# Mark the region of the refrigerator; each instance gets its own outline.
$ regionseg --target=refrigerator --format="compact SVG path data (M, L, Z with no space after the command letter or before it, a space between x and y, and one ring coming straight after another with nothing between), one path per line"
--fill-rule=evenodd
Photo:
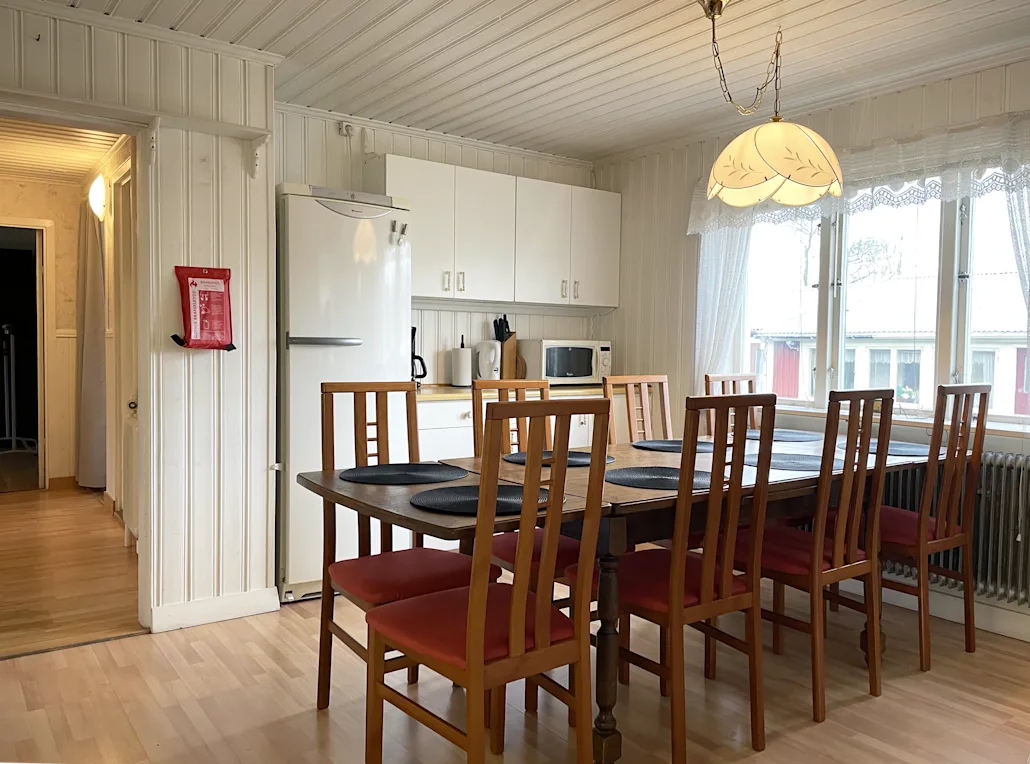
M276 560L280 598L288 601L318 594L321 583L323 528L321 499L296 483L297 473L321 470L321 425L320 386L322 382L373 381L401 381L410 379L411 299L411 251L406 235L410 215L402 201L388 197L283 183L277 188L278 378L277 520L278 536ZM354 467L353 395L336 395L335 400L336 468ZM357 515L344 508L337 508L337 559L357 557ZM390 403L390 442L406 443L404 396L398 395Z

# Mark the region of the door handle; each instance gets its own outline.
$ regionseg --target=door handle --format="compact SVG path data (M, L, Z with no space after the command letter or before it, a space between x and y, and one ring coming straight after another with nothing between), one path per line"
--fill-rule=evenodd
M444 271L444 282L443 291L447 292L451 291L451 271L447 270L449 271Z
M458 272L458 292L465 292L465 272L461 271L463 272Z
M561 285L561 298L568 298L568 280L562 280Z
M580 296L579 291L579 286L580 282L577 280L574 282L573 297L578 300Z

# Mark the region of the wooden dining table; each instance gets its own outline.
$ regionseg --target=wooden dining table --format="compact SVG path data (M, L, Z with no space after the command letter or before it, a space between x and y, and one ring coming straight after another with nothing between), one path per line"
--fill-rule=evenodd
M656 490L627 487L605 482L601 526L597 550L599 573L598 598L599 629L596 636L596 669L595 690L598 709L594 725L594 761L598 764L612 764L621 758L622 740L614 713L618 682L619 635L618 576L619 558L639 544L661 541L672 536L677 495L676 489ZM329 501L377 519L433 537L458 541L463 552L470 553L477 519L430 512L411 506L409 497L429 486L384 486L344 482L335 471L302 473L297 477L298 483ZM819 471L770 470L767 516L770 521L808 517L812 514ZM606 469L649 466L680 467L681 453L643 450L628 444L609 446L609 455L616 459ZM567 475L563 533L576 537L584 506L589 470L569 468ZM774 452L822 456L822 438L806 442L774 441ZM448 485L477 484L482 461L478 458L443 459L444 463L463 468L470 473L466 479ZM499 476L506 484L524 483L525 467L502 460ZM896 471L927 463L927 456L888 456L887 471ZM518 528L518 516L496 518L495 531L501 532ZM696 470L711 471L711 454L699 453L696 459ZM753 486L755 469L745 466L745 497ZM694 490L694 505L706 502L708 490ZM692 522L703 528L704 511L692 512ZM748 441L747 450L757 451L758 441Z

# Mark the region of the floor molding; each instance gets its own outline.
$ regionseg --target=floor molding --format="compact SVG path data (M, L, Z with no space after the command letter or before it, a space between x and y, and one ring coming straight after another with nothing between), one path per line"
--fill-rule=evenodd
M73 489L78 487L75 476L66 476L64 477L51 477L48 482L48 490L58 490Z
M179 629L276 611L279 609L279 596L276 586L243 593L157 607L152 610L151 630L155 633Z
M976 599L974 616L977 629L1012 638L1030 643L1030 609L1024 608L1017 609ZM964 602L961 592L930 588L930 606L931 616L957 623L964 623ZM883 589L883 602L914 611L917 607L917 597L893 590ZM849 580L840 583L841 592L862 595L862 583L857 580Z

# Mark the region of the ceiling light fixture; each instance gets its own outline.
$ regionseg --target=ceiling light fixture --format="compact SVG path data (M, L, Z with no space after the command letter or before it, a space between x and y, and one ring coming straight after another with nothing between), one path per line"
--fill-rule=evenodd
M728 87L716 36L716 23L729 0L697 0L712 23L712 53L724 98L743 116L753 115L760 109L764 94L771 83L774 87L775 98L774 115L770 121L746 131L729 143L713 165L708 186L708 200L718 197L727 204L736 207L750 207L768 199L787 206L803 206L816 201L827 193L839 197L842 192L842 174L834 151L820 135L809 128L782 119L780 115L781 55L782 32L777 31L774 50L767 69L765 82L757 89L752 105L744 105L734 102Z

